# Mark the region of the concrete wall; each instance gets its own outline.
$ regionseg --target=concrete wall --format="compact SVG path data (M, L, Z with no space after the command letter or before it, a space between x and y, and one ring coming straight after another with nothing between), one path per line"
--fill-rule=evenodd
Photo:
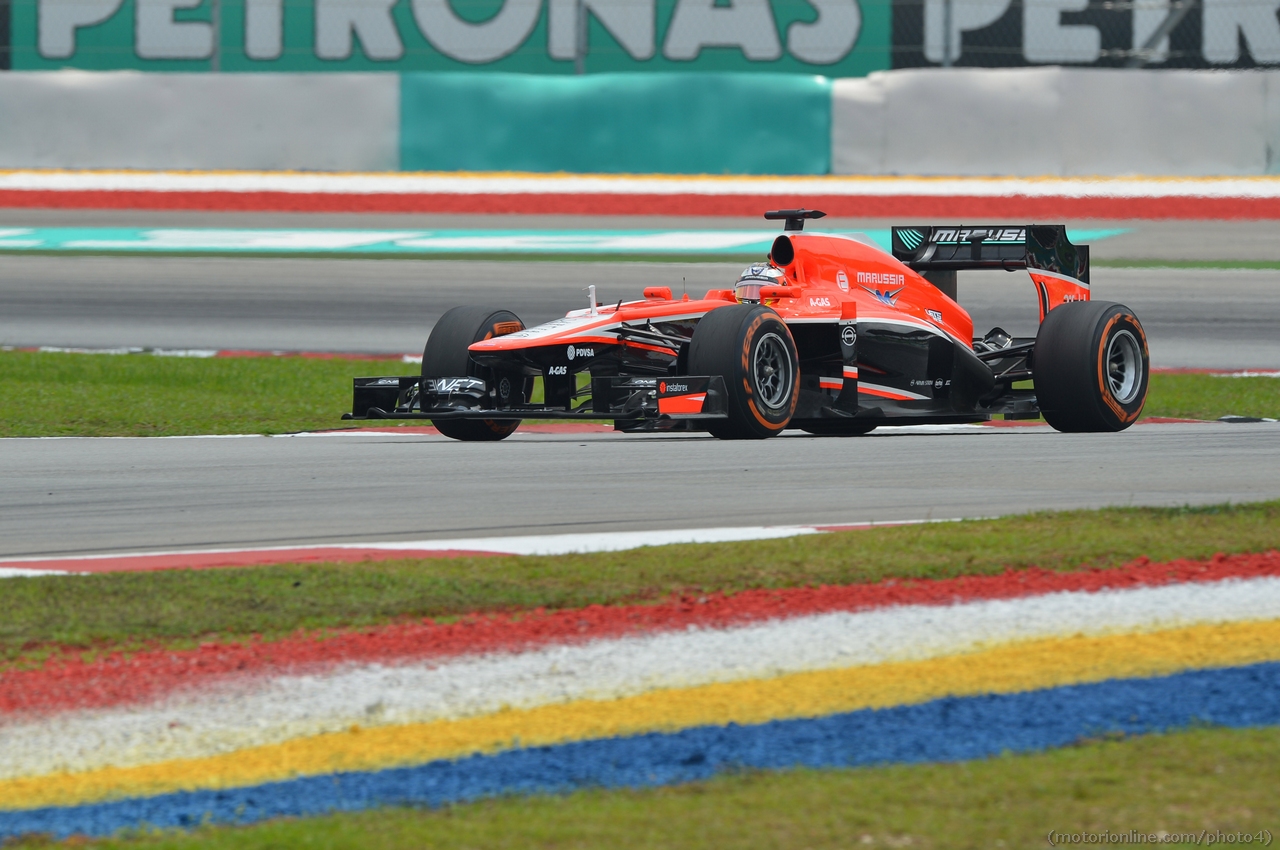
M808 75L728 74L608 74L566 77L501 74L203 74L39 72L0 72L0 167L365 171L416 170L499 170L657 173L1086 176L1160 175L1184 176L1280 174L1280 71L1142 71L1045 67L1005 69L915 69L832 81Z
M1142 71L1046 67L1018 69L926 69L893 71L834 81L832 110L832 168L838 174L1077 176L1100 175L1252 175L1280 171L1280 72Z
M396 170L399 166L399 76L392 74L282 74L240 75L60 72L0 72L0 168L46 167L55 168Z

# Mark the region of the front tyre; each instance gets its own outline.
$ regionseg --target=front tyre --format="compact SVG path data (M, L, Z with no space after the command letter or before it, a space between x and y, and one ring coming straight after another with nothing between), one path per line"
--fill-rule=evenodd
M1149 356L1145 333L1137 318L1129 308L1114 302L1068 302L1051 310L1038 330L1034 351L1033 378L1039 406L1047 422L1059 432L1116 432L1126 429L1139 417L1145 403L1149 377Z
M727 392L727 420L712 420L707 429L719 439L759 439L774 436L786 427L795 411L799 396L800 375L795 344L788 328L775 311L759 305L741 304L714 309L699 321L690 343L688 365L690 375L723 376Z
M425 346L421 373L423 378L460 377L474 377L491 380L494 376L473 361L468 350L473 343L523 329L523 322L512 312L486 307L464 306L450 309L436 323ZM495 441L504 439L515 431L520 423L519 419L433 420L432 424L445 436L462 441ZM514 382L523 386L523 380L517 377Z

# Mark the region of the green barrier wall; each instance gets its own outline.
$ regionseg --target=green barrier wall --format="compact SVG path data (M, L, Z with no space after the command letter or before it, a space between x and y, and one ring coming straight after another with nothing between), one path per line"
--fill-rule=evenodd
M831 82L827 78L807 75L709 73L600 74L569 78L514 74L412 73L401 76L401 170L408 170L706 174L827 174L830 167Z
M755 0L734 3L703 0L450 0L153 0L0 0L0 70L8 46L14 70L111 70L260 72L345 71L488 71L575 75L578 33L585 22L582 68L586 73L720 71L812 73L833 77L859 76L891 67L892 0ZM11 20L10 38L4 38L4 21Z

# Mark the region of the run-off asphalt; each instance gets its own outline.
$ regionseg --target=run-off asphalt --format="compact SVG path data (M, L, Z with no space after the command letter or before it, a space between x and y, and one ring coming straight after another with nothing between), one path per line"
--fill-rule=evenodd
M697 297L709 289L731 286L743 263L646 263L86 257L0 256L0 346L131 347L377 352L396 354L421 352L430 329L445 310L461 304L488 304L512 310L529 324L548 321L585 304L587 285L595 285L602 302L639 298L645 286L660 285ZM1236 369L1280 369L1280 270L1113 268L1093 268L1093 299L1127 303L1145 325L1155 366ZM1035 291L1025 273L975 272L961 275L959 301L972 315L978 336L999 325L1016 335L1034 335L1038 320Z
M1128 505L1179 505L1280 498L1280 424L1144 424L1117 435L1064 435L1041 427L884 430L863 438L812 438L797 432L759 443L722 442L696 435L647 436L519 434L498 444L463 444L432 436L316 436L273 438L0 439L0 557L232 546L250 546L750 525L836 524L888 520L991 516L1036 510Z

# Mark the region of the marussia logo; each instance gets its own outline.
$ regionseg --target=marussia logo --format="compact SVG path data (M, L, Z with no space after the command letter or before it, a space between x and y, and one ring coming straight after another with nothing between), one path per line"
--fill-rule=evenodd
M978 237L984 242L991 242L1014 243L1026 241L1025 228L962 228L960 229L940 229L935 232L933 241L940 243L954 243L970 241Z
M902 288L894 290L881 290L865 287L861 287L875 297L880 302L891 307L896 306L896 299Z

